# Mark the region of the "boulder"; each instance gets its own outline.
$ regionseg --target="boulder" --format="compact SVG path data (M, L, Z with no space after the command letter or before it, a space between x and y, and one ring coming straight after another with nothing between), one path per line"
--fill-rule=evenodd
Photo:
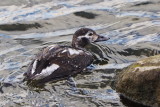
M156 55L156 56L149 57L141 60L125 68L117 75L116 84L116 91L133 101L149 106L154 107L160 107L160 55Z

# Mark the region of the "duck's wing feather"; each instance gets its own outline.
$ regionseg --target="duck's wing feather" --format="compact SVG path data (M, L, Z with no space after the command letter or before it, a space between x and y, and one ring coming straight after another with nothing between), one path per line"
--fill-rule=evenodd
M93 59L91 54L82 50L76 49L70 48L72 47L56 46L46 47L41 53L39 53L36 57L31 63L29 67L27 72L25 74L28 79L42 79L46 77L48 78L46 79L52 79L56 78L65 77L67 76L76 74L81 71L85 68L92 63Z

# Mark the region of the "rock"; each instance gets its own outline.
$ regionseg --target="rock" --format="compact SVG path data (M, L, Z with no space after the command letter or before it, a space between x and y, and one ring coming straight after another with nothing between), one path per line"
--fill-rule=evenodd
M115 84L117 92L121 93L124 96L128 98L133 101L140 103L144 105L155 107L160 107L160 55L156 55L156 56L149 57L141 60L133 64L128 67L123 69L117 76L116 84Z

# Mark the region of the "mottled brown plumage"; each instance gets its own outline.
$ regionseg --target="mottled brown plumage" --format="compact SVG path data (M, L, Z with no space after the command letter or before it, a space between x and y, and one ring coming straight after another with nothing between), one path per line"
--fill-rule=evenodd
M96 32L90 29L86 28L82 28L75 32L75 33L73 36L72 42L72 46L64 46L52 45L46 48L39 53L31 63L29 67L28 66L28 70L24 75L26 80L40 80L44 82L45 82L59 78L61 78L74 75L80 72L85 68L91 64L93 60L91 53L85 50L84 47L86 45L89 43L97 41L99 38L101 42L102 40L102 36L97 35ZM103 37L103 40L107 40L108 39Z

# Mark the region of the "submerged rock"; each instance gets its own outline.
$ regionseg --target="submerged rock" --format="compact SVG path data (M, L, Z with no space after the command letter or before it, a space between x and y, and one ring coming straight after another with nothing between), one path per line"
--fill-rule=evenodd
M143 59L135 63L124 69L123 70L119 75L118 73L116 84L116 90L124 96L128 98L133 101L149 106L156 107L160 107L160 55L156 55L145 59Z

